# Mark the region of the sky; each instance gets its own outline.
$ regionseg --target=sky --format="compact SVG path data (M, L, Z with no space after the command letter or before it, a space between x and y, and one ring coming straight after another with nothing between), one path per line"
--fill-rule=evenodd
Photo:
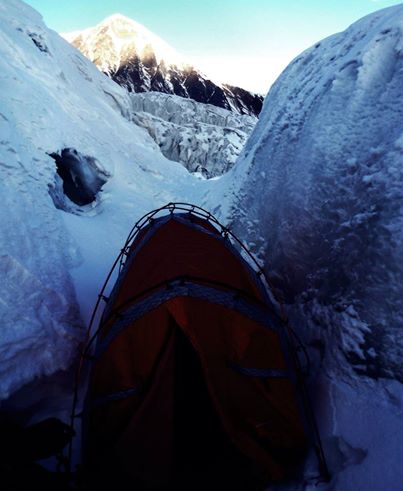
M215 81L228 83L264 94L289 62L305 49L331 34L341 31L360 18L376 10L401 3L401 0L201 0L25 0L42 14L47 25L58 32L70 32L93 26L114 13L121 13L139 22L163 39Z

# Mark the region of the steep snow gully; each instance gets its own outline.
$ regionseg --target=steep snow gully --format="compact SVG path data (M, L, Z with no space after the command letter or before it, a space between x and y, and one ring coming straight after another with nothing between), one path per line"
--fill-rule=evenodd
M226 223L254 250L285 304L291 321L308 348L312 362L308 380L333 480L317 489L309 479L316 473L314 458L308 458L301 481L270 488L285 491L322 489L326 491L400 491L403 486L403 333L403 5L385 9L360 20L344 32L323 40L297 57L282 74L266 97L261 117L233 168L217 180L199 179L173 160L171 133L178 114L161 114L163 104L144 93L135 104L127 92L99 72L90 62L45 25L38 14L19 0L0 1L0 276L0 397L4 408L24 411L29 421L51 414L67 418L70 393L64 390L60 373L71 365L100 286L133 223L146 212L170 201L190 201L210 210ZM85 162L84 177L95 199L87 203L72 202L52 155L62 157L64 151L75 156L70 179L74 182L84 175L73 171L77 162ZM181 152L186 153L186 129L180 138ZM151 113L144 110L146 104L153 106ZM209 144L199 141L196 150Z

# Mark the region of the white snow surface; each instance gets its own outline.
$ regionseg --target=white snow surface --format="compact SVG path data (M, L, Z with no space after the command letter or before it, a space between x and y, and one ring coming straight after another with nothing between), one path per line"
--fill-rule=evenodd
M228 84L221 84L210 79L164 41L137 22L120 14L116 14L105 19L94 27L61 35L78 49L102 71L131 92L145 92L154 91L179 95L185 98L190 98L224 107L239 114L245 114L254 116L259 112L262 96Z
M122 63L123 63L135 53L141 58L148 55L151 49L159 64L162 60L167 65L177 66L179 68L183 68L190 64L168 44L141 24L121 14L117 13L108 17L96 26L88 28L84 30L60 34L69 42L77 41L85 47L85 55L92 60L96 60L96 63L100 70L106 73L116 71ZM99 50L99 38L107 35L109 41L108 45L108 49Z
M333 474L332 482L326 489L345 491L397 491L403 489L403 396L403 23L403 4L373 14L357 22L344 32L327 38L298 56L281 75L268 94L258 123L233 170L219 181L222 188L231 188L236 199L232 209L233 228L258 253L280 297L284 298L292 322L308 347L313 363L310 385L320 411L320 422Z
M0 1L0 193L1 197L0 220L0 400L32 379L65 368L70 364L102 282L134 222L144 213L171 200L200 201L197 193L203 192L204 182L192 176L179 164L167 160L147 132L131 122L129 95L124 90L98 71L96 67L57 34L46 28L39 14L19 0ZM72 214L56 208L49 193L57 181L55 162L47 154L72 147L82 154L96 159L100 168L110 175L96 203L78 209L71 203Z
M234 164L257 121L255 117L244 115L208 104L202 104L195 101L174 95L154 92L144 93L130 93L131 107L133 111L133 120L140 126L144 127L159 146L162 152L168 159L180 162L191 172L200 172L206 177L216 177L228 171Z

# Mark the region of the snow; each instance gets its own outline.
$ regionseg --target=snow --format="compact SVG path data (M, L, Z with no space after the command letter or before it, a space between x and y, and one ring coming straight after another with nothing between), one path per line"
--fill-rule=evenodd
M33 379L68 367L75 353L102 282L133 223L145 212L174 199L197 201L205 182L193 177L179 164L166 160L147 132L130 121L130 99L126 92L102 74L76 50L54 32L45 27L41 18L33 9L17 0L0 2L0 43L2 55L0 61L0 192L2 199L0 214L0 262L1 266L0 307L1 328L0 337L0 400ZM79 154L92 158L109 177L99 193L96 202L79 208L71 202L67 212L56 207L50 194L57 184L56 164L49 154L61 152L65 148L75 149ZM33 40L32 36L41 43L42 49Z
M69 42L78 41L86 47L86 56L90 59L97 59L97 64L101 70L107 73L111 71L116 71L122 63L135 53L142 57L148 53L151 47L158 64L163 60L167 65L172 65L184 69L189 63L182 57L168 44L141 24L127 17L117 13L110 16L105 19L95 27L91 27L84 30L60 34ZM108 50L103 52L102 58L99 57L99 38L108 36Z
M113 69L116 70L120 65L131 53L136 52L141 56L147 52L151 46L159 64L163 59L166 64L177 66L184 69L188 64L175 50L164 41L139 23L118 13L108 17L95 27L84 29L86 30L61 34L68 42L71 42L80 36L81 42L85 44L88 51L88 56L91 60L94 54L97 50L98 37L101 33L103 35L107 34L112 44L110 52L105 53L106 56L100 64L101 70L107 72L111 69L110 54L114 53L116 57Z
M234 195L234 203L224 212L232 221L234 230L248 243L253 245L279 295L284 298L292 322L308 347L313 363L310 384L311 393L318 396L316 403L328 458L333 461L333 479L327 489L344 491L377 490L399 491L403 485L402 408L403 354L403 157L401 144L403 132L403 4L373 14L357 22L344 32L323 40L297 57L277 80L266 98L259 121L232 171L221 179L219 185Z
M249 126L245 119L229 118L215 108L212 112L159 93L130 96L54 32L47 29L38 13L18 0L0 1L0 233L0 399L4 400L24 385L32 383L14 398L19 408L36 398L30 409L47 415L68 408L58 380L49 376L70 367L102 283L134 222L144 213L171 200L189 201L207 208L252 247L284 302L292 323L308 347L312 363L309 383L332 476L330 484L315 487L311 478L317 473L314 457L307 459L304 481L273 486L270 490L379 491L401 491L403 484L402 450L403 246L403 5L382 10L308 49L292 62L269 92L261 117L233 169L219 179L203 180L161 153L172 156L174 140L183 153L194 153L215 164L222 159L210 149L219 143L219 129L228 130L228 142L238 146L237 136ZM75 149L82 162L91 162L107 176L105 185L94 188L96 200L82 207L61 196L61 184L51 152L60 154L65 149ZM202 138L185 144L187 131L199 124ZM39 379L47 375L48 385ZM200 122L192 121L197 112Z
M258 94L254 94L243 89L224 84L219 84L211 80L189 62L164 41L137 22L119 14L107 18L95 27L61 35L78 49L102 71L130 92L143 92L154 91L172 94L221 107L242 114L255 116L259 114L263 98Z
M233 166L256 122L257 118L232 112L212 105L198 103L192 100L169 94L150 92L148 93L130 93L133 115L132 119L140 126L144 127L159 146L162 152L168 159L181 162L189 171L202 173L205 177L216 177L226 172Z

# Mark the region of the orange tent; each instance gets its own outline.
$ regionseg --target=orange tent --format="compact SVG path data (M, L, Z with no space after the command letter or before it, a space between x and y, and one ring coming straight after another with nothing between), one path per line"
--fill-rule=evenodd
M243 258L228 237L228 231L201 214L189 212L175 213L173 207L167 215L148 219L146 225L130 237L124 249L126 259L109 299L99 327L86 404L84 451L86 464L103 483L111 481L117 489L125 489L125 483L137 484L133 489L258 489L269 481L282 479L292 470L306 446L306 436L301 420L295 393L293 370L288 360L281 322L260 278Z

